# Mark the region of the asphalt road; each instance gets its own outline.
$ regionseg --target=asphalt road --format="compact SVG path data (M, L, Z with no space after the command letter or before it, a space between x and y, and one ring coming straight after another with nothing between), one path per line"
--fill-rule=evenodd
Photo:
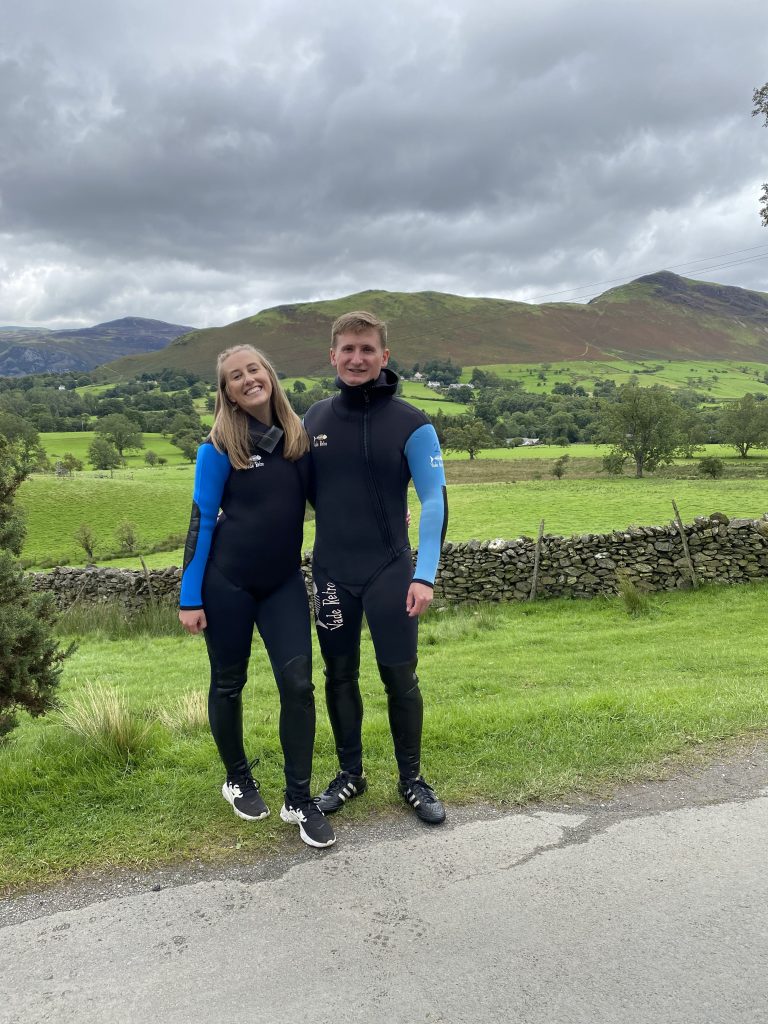
M300 847L290 856L216 868L195 865L146 875L127 874L75 879L66 885L0 902L0 1022L14 1024L41 1022L296 1024L303 1022L418 1024L497 1022L535 1024L651 1024L768 1023L768 754L764 746L664 782L629 787L607 802L579 800L504 814L489 807L453 810L445 827L429 830L404 813L370 827L346 826L337 815L338 844L318 853Z

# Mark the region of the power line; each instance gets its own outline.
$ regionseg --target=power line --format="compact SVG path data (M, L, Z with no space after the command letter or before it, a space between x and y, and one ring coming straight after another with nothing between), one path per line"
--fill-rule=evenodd
M638 277L659 272L670 271L696 263L704 262L758 249L766 248L767 242L760 245L752 246L720 254L699 258L662 268L658 270L649 271L645 274L637 274ZM627 280L627 274L613 279L609 279L589 284L547 293L542 293L525 300L529 302L534 302L540 299L556 295L564 294L575 291L587 293L597 287ZM721 269L720 265L707 268L697 268L704 273L714 269ZM748 262L752 259L761 259L763 254L759 254L755 257L747 258L742 262ZM723 264L722 266L736 265L735 264Z

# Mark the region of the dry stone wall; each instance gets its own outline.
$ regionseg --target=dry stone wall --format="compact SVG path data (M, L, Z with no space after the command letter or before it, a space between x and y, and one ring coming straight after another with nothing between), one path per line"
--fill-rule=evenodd
M652 527L633 527L608 534L590 534L568 537L544 536L541 543L536 597L590 597L616 593L617 574L623 572L641 588L649 591L670 590L692 586L690 565L676 524ZM436 598L449 602L526 600L530 596L534 570L536 541L526 537L510 540L471 541L444 544L435 591ZM732 519L716 513L683 527L690 557L698 582L735 584L768 578L768 515L761 520ZM137 609L151 599L178 602L181 571L175 567L144 572L103 568L58 568L48 573L31 573L34 589L51 591L62 609L78 601L89 603L121 602L127 609ZM309 559L305 556L302 568L310 587Z

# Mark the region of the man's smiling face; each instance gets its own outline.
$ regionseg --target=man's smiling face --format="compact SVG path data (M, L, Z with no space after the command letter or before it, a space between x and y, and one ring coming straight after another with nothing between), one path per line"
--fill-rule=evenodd
M389 350L383 346L378 330L371 328L360 332L347 332L337 335L334 346L330 350L330 359L340 378L347 385L355 386L377 379L383 367L388 364Z

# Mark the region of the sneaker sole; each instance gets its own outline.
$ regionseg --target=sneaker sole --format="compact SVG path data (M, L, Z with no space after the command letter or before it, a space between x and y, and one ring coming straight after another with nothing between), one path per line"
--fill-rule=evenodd
M247 821L255 821L262 820L269 816L270 812L268 808L262 814L254 816L252 815L248 815L236 808L234 804L234 798L231 798L226 789L226 782L222 788L222 795L232 808L235 814L240 818Z
M285 823L292 824L296 824L299 826L300 836L304 843L314 848L326 848L334 844L337 841L335 836L330 840L324 843L313 840L304 829L303 824L299 818L292 812L287 810L286 806L282 806L280 813L280 817Z

